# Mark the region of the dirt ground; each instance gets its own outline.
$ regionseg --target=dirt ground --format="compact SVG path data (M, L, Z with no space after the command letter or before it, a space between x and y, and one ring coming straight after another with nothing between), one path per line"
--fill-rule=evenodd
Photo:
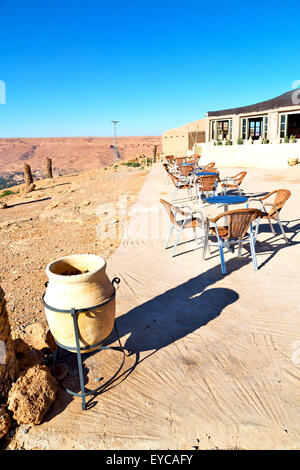
M134 203L149 170L120 166L116 171L112 168L95 170L36 182L36 190L21 198L17 192L23 185L9 188L16 193L6 197L1 197L0 202L8 203L8 208L0 210L0 259L1 285L6 294L7 305L12 331L23 328L35 321L45 322L44 311L40 300L45 288L46 277L45 272L46 265L54 259L73 253L86 253L99 254L105 258L109 257L119 245L120 240L118 230L112 230L114 235L100 240L97 234L97 226L101 221L106 226L119 228L119 196L125 194L128 208ZM97 211L98 207L107 203L112 204L107 210L103 208Z

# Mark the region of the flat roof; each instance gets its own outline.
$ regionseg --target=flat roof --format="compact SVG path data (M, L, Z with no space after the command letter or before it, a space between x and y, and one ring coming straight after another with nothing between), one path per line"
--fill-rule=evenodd
M219 116L232 115L257 112L260 113L268 110L291 106L297 106L293 100L293 96L297 90L292 90L277 97L272 99L255 104L247 106L235 108L216 111L211 111L207 112L207 117L214 116ZM298 90L299 94L300 96L300 90ZM300 108L300 102L299 104L299 110Z

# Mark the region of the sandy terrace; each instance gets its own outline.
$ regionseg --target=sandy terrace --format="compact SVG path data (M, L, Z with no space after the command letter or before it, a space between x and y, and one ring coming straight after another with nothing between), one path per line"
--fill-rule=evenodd
M293 194L282 211L281 217L290 241L287 245L281 236L273 237L268 224L262 222L256 246L259 270L254 272L249 254L249 246L245 245L241 256L225 253L228 275L221 275L219 255L216 249L204 262L201 251L189 237L183 238L174 259L162 248L168 229L168 222L159 207L159 197L170 199L171 185L164 184L165 174L160 163L152 167L137 200L127 233L119 247L108 260L108 275L122 278L117 294L117 322L123 344L134 352L126 361L124 373L93 400L92 406L86 411L81 411L81 402L62 391L43 424L34 427L20 426L11 445L17 448L62 449L233 449L300 448L300 395L299 390L300 368L299 267L300 254L299 215L300 198L299 193L300 171L298 167L279 171L249 169L243 187L247 194L253 196L265 193L277 188L289 188ZM64 251L57 253L52 245L45 260L43 243L37 238L35 247L40 247L39 261L28 270L26 280L32 301L37 302L42 290L44 266L52 258L70 251L90 251L89 239L84 247L65 236L58 246ZM108 378L116 368L120 359L116 351L104 351L87 356L85 362L85 378L87 387L93 390L95 377ZM145 213L154 213L154 224L163 228L153 232L157 236L147 237L137 230L145 222ZM67 380L78 392L78 377L74 366ZM31 255L29 233L22 246L26 257ZM37 292L32 292L30 275L39 278ZM203 209L208 216L223 209L208 206ZM238 173L238 169L223 168L220 176ZM10 297L11 289L4 272L5 289ZM8 273L11 268L13 258L9 257L5 265ZM19 288L24 282L23 267L20 274ZM44 238L50 245L51 235L44 233ZM59 232L59 221L54 232ZM81 225L81 236L86 232Z

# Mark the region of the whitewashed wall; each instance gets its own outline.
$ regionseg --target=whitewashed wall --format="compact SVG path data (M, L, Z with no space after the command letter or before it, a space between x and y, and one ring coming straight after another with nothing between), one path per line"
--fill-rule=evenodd
M300 143L276 144L250 144L226 146L214 146L210 144L200 144L201 148L201 163L205 164L215 160L216 166L241 167L251 167L277 169L283 169L288 167L287 159L298 157L300 163ZM199 143L195 148L193 153L200 153Z

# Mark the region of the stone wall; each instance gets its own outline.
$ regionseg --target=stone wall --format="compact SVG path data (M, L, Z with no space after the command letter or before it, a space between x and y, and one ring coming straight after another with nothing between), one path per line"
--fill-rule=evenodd
M181 156L186 156L189 150L191 150L195 142L205 142L205 131L206 119L204 118L167 131L162 134L162 152L164 157L168 155Z

